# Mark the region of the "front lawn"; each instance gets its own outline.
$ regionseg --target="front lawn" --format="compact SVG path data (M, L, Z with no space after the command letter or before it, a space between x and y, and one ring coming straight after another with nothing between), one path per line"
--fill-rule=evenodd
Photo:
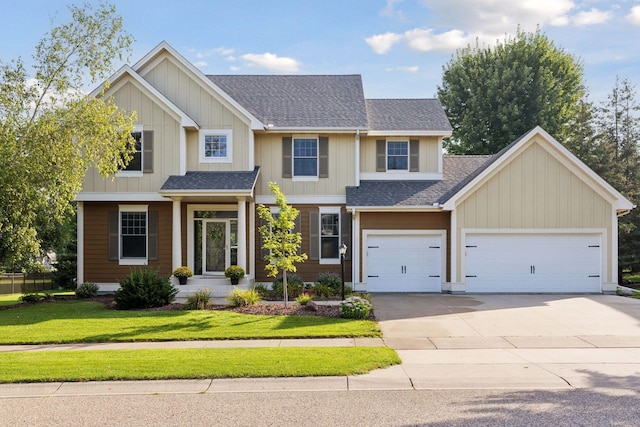
M401 362L394 350L384 347L317 347L313 348L257 348L133 350L17 352L0 354L0 383L25 382L130 380L265 377L336 376L364 374L374 369L384 368Z
M22 344L151 341L237 339L316 338L349 337L378 337L382 334L376 322L314 316L261 316L242 314L219 310L191 311L123 311L106 309L100 302L82 301L61 301L53 303L44 303L7 310L0 310L0 344Z

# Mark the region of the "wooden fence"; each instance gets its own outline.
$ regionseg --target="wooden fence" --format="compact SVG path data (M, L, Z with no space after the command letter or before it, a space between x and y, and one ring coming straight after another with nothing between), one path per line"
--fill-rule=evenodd
M25 293L47 290L58 289L52 283L52 273L29 273L25 274L21 273L4 273L0 275L0 294Z

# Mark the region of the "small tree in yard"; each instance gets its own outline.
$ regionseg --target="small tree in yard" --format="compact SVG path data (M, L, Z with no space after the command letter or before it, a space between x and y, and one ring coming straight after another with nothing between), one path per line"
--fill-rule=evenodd
M280 210L278 214L274 216L268 207L261 204L257 207L259 216L265 223L259 228L263 239L262 248L270 253L264 257L268 262L264 269L268 271L268 276L275 277L281 269L283 280L283 293L285 308L288 304L287 283L287 272L293 272L297 271L295 264L307 260L307 254L298 254L302 238L300 232L294 232L295 220L299 214L299 211L286 203L286 198L275 182L269 182L269 188L275 198L275 202Z

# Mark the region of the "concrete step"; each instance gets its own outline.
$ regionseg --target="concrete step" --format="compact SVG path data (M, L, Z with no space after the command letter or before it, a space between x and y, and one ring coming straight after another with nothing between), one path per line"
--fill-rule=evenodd
M253 278L246 276L235 286L231 285L230 279L223 277L201 276L196 276L189 278L186 285L179 285L177 282L173 284L180 291L176 296L176 301L180 302L189 296L199 291L207 291L212 298L225 298L236 287L242 289L248 289L252 287L254 282Z

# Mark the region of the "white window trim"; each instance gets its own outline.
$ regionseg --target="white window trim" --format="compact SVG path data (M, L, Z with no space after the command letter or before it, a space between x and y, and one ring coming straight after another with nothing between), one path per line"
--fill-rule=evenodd
M341 263L340 255L336 258L322 258L322 214L338 214L338 249L342 243L342 217L341 208L336 206L319 206L319 214L318 223L319 227L318 234L318 258L319 264L324 265L335 265Z
M409 172L410 168L410 141L408 140L395 138L393 139L387 139L385 147L385 166L387 173L405 173ZM407 149L407 169L388 169L389 145L390 141L395 143L399 142L406 143Z
M134 265L139 266L148 264L149 246L149 222L148 205L119 205L118 222L118 251L119 265ZM142 258L123 258L122 255L122 212L145 212L146 216L146 257Z
M199 133L199 161L202 163L231 163L233 160L233 131L230 129L202 129ZM222 135L226 136L227 142L227 153L226 157L205 157L205 137L208 135Z
M319 167L320 169L319 159L320 155L319 150L319 135L295 135L292 137L291 158L292 163L291 168L292 181L296 181L305 182L303 181L311 182L315 182L319 181ZM314 139L316 142L316 176L295 176L295 139Z
M116 177L131 178L131 177L138 178L143 177L144 159L144 136L143 131L144 125L135 125L133 133L140 132L141 134L141 149L140 153L141 159L141 171L121 171L116 174Z

